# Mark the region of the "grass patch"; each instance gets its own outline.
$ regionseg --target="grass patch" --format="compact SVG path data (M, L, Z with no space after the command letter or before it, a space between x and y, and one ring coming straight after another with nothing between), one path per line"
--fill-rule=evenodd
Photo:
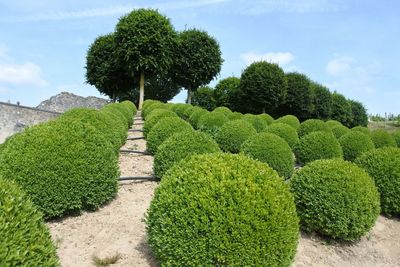
M108 266L112 264L114 264L121 258L121 254L117 253L115 255L103 258L99 258L98 256L93 255L92 259L94 264L99 267L102 266Z
M368 124L368 129L371 131L378 129L383 129L389 132L394 132L398 130L400 130L400 123L396 122L396 121L378 122L370 121Z

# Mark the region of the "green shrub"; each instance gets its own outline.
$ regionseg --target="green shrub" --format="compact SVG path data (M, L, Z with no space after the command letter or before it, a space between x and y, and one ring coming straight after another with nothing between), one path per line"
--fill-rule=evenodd
M156 109L162 109L171 110L171 109L167 104L159 102L155 102L157 103L153 103L147 106L145 110L144 108L142 111L142 118L146 120L148 115L151 114L152 111Z
M55 246L52 244L51 237L47 228L43 222L42 215L34 206L26 194L14 183L0 178L0 266L59 266L59 264Z
M342 136L339 140L339 142L342 148L343 152L344 159L349 161L353 161L359 156L364 153L373 149L374 149L374 145L372 141L370 136L359 131L350 131L350 132Z
M400 214L400 148L385 147L378 149L369 151L363 154L358 158L356 159L356 163L361 167L365 169L374 180L380 194L381 208L383 213L388 215L399 216Z
M297 132L294 128L287 124L281 123L274 123L270 125L263 131L265 132L275 134L284 139L289 145L292 148L292 150L299 141L298 137Z
M129 108L129 109L132 114L132 116L136 115L137 111L137 108L134 103L128 100L124 100L126 101L122 101L120 104L125 106Z
M186 110L193 107L193 106L189 104L177 103L179 104L175 104L172 108L172 112L173 110L180 118L184 118L184 114Z
M216 108L212 111L215 112L219 112L223 114L227 117L233 113L229 108L222 106Z
M310 163L294 174L291 180L291 187L295 200L302 227L307 231L319 233L337 239L350 240L356 240L370 231L374 225L380 211L379 198L379 194L370 176L363 170L354 164L338 159L333 159L329 160L320 160Z
M143 102L142 110L144 110L149 106L155 103L163 103L157 100L147 99Z
M158 148L167 138L176 133L184 131L194 131L191 125L182 119L177 117L168 117L163 119L154 126L149 133L147 137L147 151L153 154L155 154Z
M353 131L360 131L366 134L370 134L370 132L368 128L366 127L360 126L356 126L350 129Z
M296 146L294 150L296 158L299 163L305 164L312 161L320 159L343 158L343 152L341 147L338 141L332 133L317 131L318 132L313 132L301 138L299 142Z
M43 213L46 219L60 216L85 209L93 210L114 197L117 191L117 180L119 176L117 156L111 143L107 141L102 133L88 123L65 119L61 122L53 121L28 128L9 142L0 157L0 175L15 180L27 193Z
M126 121L129 127L133 124L133 118L134 114L133 113L127 105L124 105L120 103L110 103L112 104L108 104L101 109L103 109L108 110L106 109L111 109L114 113L116 109L117 110L122 114Z
M128 115L125 109L121 109L121 108L118 103L112 103L104 106L101 110L101 111L111 113L119 117L119 121L120 119L126 126L128 128L131 126L130 121L128 117ZM132 118L132 124L133 122L133 116Z
M146 221L150 246L163 266L290 266L295 256L299 233L298 220L292 195L289 191L288 186L273 170L264 164L241 155L216 153L218 154L197 155L179 163L169 170L157 189L147 214Z
M240 151L252 158L268 164L272 168L278 172L278 174L288 179L292 175L294 168L294 158L291 149L285 140L278 136L274 134L268 133L260 133L251 137L244 142Z
M182 118L187 121L188 121L191 115L197 110L201 110L202 108L196 106L192 106L186 109L185 110L183 114L183 117Z
M297 131L300 138L310 133L318 131L322 131L327 133L331 133L331 131L327 124L326 125L324 121L317 119L309 119L301 123Z
M257 132L261 132L262 131L266 128L267 124L265 120L263 118L253 114L248 114L250 113L246 114L242 117L242 120L246 121L252 124L254 128L255 128Z
M211 153L220 151L218 144L213 140L211 136L205 133L193 131L191 132L183 132L177 133L171 136L162 143L159 147L156 154L155 154L153 167L155 175L160 178L162 178L165 172L176 163L190 155L199 154Z
M172 111L171 110L161 109L156 109L152 111L151 114L147 115L146 119L143 126L143 133L144 137L147 137L148 133L149 133L153 126L163 119L169 117L174 117L178 118L178 115Z
M300 124L300 122L296 116L292 115L286 115L279 118L272 122L275 123L282 123L287 124L291 126L295 129L297 130L299 128Z
M325 122L329 128L333 129L334 127L338 126L342 126L344 125L340 122L336 120L329 120Z
M264 113L256 115L258 117L264 120L266 123L268 125L272 124L274 120L273 117L268 114Z
M211 113L207 113L200 117L199 121L198 122L198 130L208 133L214 138L217 134L219 130L225 123L229 121L229 120L223 113L219 112L209 112Z
M376 129L378 130L371 131L370 134L373 142L376 148L386 147L397 147L397 145L396 141L393 136L386 131L382 129Z
M331 128L332 132L338 140L341 136L342 136L350 132L351 132L350 129L343 125L338 125L336 126L335 126Z
M228 115L229 120L238 120L242 119L244 115L242 113L238 112L233 112Z
M400 147L400 131L396 131L398 132L395 132L392 134L394 139L395 139L396 142L398 147Z
M257 133L253 126L248 122L241 120L234 120L226 123L222 126L216 136L216 140L222 150L226 152L237 153L240 151L240 148L244 141L245 141L250 137Z
M204 115L210 112L207 111L207 110L200 108L199 109L194 111L190 116L188 122L195 128L193 129L197 129L199 119Z

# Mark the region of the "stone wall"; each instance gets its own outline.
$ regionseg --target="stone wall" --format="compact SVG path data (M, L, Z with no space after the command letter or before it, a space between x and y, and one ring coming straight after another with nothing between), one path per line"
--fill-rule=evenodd
M50 120L56 117L62 113L55 112L34 108L17 105L3 102L0 102L0 143L3 143L5 139L15 133L22 131L25 127L33 125Z

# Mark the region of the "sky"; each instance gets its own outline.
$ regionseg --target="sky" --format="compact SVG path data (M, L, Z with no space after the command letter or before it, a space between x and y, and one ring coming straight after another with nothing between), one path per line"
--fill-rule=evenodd
M65 90L83 96L101 96L95 88L85 83L85 66L87 49L97 36L113 32L120 17L137 8L153 8L169 18L176 31L192 28L205 30L219 42L224 62L220 73L210 85L215 85L218 80L232 76L240 77L243 70L253 62L262 60L277 63L287 72L295 71L306 74L309 78L352 99L362 102L371 114L400 113L400 19L400 1L394 0L206 0L127 1L81 0L60 1L48 0L32 1L24 0L0 0L0 101L15 103L19 101L21 105L36 106L42 101ZM173 101L184 102L186 91L182 91Z

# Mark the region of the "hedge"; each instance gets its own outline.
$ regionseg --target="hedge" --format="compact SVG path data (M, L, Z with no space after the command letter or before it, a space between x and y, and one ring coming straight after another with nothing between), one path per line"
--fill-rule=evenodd
M359 131L350 131L350 132L342 136L339 140L339 142L341 146L343 151L344 159L349 161L353 161L359 156L366 152L374 149L375 148L370 136Z
M238 153L242 144L250 137L258 133L257 132L252 125L248 122L241 120L234 120L226 123L222 126L217 134L215 139L223 151L228 152L234 153Z
M322 131L327 133L331 133L331 131L327 124L326 125L324 121L317 119L309 119L301 123L297 131L300 138L310 133L318 131Z
M289 145L293 150L295 146L299 141L298 135L295 129L289 125L288 124L280 123L274 123L268 126L267 126L264 132L275 134L284 139Z
M378 130L371 131L370 134L373 142L376 148L387 147L385 146L392 147L397 147L397 145L396 141L393 136L386 131L382 129L376 129Z

